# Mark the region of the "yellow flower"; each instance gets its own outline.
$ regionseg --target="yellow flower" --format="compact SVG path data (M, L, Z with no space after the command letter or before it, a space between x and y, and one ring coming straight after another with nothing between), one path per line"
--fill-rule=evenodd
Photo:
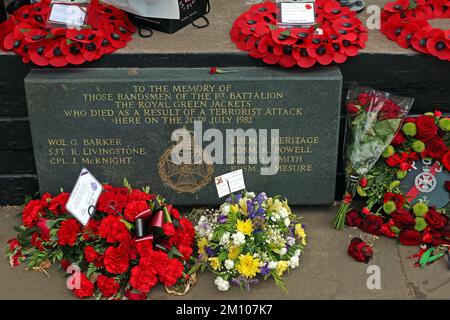
M211 267L215 270L219 269L220 265L219 259L217 257L213 257L208 259Z
M235 204L234 204L230 206L230 213L235 214L239 213L239 206Z
M203 255L207 253L205 251L204 248L208 243L208 242L207 238L203 237L201 238L197 241L198 251L199 254L203 254Z
M236 270L242 275L248 278L252 278L256 276L256 274L260 272L259 264L260 262L258 258L254 258L251 254L247 253L246 255L240 255L239 257L239 261L236 266Z
M245 199L241 198L239 201L239 205L242 211L242 212L246 217L248 214L247 201Z
M228 259L233 260L237 258L240 253L241 252L240 247L230 247L228 253Z
M289 214L291 214L292 213L291 209L288 204L288 200L286 199L282 202L282 206L286 209Z
M306 233L304 229L300 223L295 226L295 235L299 238L297 239L301 239L301 243L302 245L306 245Z
M276 272L278 276L282 276L284 272L288 269L288 262L286 261L279 261L277 264Z
M252 222L250 219L243 221L239 219L238 218L236 225L237 230L244 234L245 235L251 235L253 231L253 227Z

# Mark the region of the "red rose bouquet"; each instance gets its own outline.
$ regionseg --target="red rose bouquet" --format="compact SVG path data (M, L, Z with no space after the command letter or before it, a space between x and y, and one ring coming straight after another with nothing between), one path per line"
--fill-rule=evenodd
M391 142L402 123L408 113L413 102L413 99L396 96L389 93L375 90L370 88L354 85L349 92L346 103L347 115L347 127L345 147L345 157L346 159L345 170L347 186L342 204L339 209L334 224L335 229L342 229L344 226L345 218L359 181L375 164L385 149Z
M445 190L450 191L450 181L438 181L437 174L450 171L450 151L448 146L450 139L450 118L438 112L407 118L401 129L383 153L381 158L377 163L359 182L356 189L358 194L365 199L365 206L361 212L353 210L346 215L346 225L353 227L357 227L368 233L396 238L403 245L413 246L424 244L430 247L437 247L443 245L450 245L450 221L448 215L448 206L438 209L432 201L437 199L444 205L447 201L448 195L441 201L446 194ZM401 182L409 177L414 169L423 160L427 164L426 171L417 175L412 186ZM432 192L438 192L438 198L434 197Z
M194 229L192 223L180 214L176 208L169 204L160 196L128 187L115 188L106 184L96 207L96 212L87 225L83 226L66 211L65 206L69 197L69 193L62 193L54 197L46 193L42 198L29 201L21 213L22 225L16 228L17 237L8 241L9 245L8 257L13 267L23 262L31 269L44 271L54 263L59 263L64 270L69 273L68 286L78 298L82 298L94 296L115 299L146 299L151 288L161 281L167 288L190 282L191 267L194 237Z

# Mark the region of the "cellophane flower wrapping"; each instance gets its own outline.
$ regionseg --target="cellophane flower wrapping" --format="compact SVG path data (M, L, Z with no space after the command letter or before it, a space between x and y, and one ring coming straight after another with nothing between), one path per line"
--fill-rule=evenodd
M304 227L292 212L286 199L279 197L269 197L263 192L257 195L251 192L243 192L230 198L215 211L208 211L201 216L195 228L199 257L199 262L202 270L207 269L216 275L215 283L219 291L227 291L232 284L249 289L252 285L256 285L260 278L264 279L273 278L276 284L284 289L283 276L286 272L299 266L299 259L306 242L306 235Z
M376 90L369 87L360 86L355 83L349 91L346 101L346 109L347 113L346 124L346 134L344 148L344 161L345 165L344 170L346 181L346 189L342 203L337 215L334 226L338 229L342 229L345 221L345 216L355 193L357 184L362 177L372 168L385 150L390 144L408 114L414 99L395 95L390 93Z

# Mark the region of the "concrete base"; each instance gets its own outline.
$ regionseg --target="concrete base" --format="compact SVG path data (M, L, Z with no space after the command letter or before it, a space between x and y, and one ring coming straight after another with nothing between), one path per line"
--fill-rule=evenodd
M397 246L393 240L383 237L375 241L374 246L375 251L374 258L368 265L355 261L346 254L347 245L352 237L360 236L361 232L355 229L335 230L330 226L337 208L296 208L295 212L302 217L308 233L308 245L301 259L301 266L285 277L288 291L287 295L271 281L262 282L249 292L241 292L239 288L233 287L226 293L218 291L213 283L214 277L208 273L199 273L199 282L188 295L180 298L167 295L161 285L154 288L151 294L152 299L191 299L195 300L216 299L261 299L265 300L282 299L444 299L450 298L450 273L443 259L423 269L414 267L415 260L407 258L420 250L416 247ZM71 292L67 290L63 274L52 267L50 271L51 279L41 273L24 270L23 265L12 271L7 261L0 262L0 282L2 286L0 293L0 299L75 299ZM0 243L4 242L15 235L13 226L19 224L19 220L16 216L20 209L16 207L0 208ZM367 268L372 265L379 265L381 273L381 289L369 290L366 285L368 277Z

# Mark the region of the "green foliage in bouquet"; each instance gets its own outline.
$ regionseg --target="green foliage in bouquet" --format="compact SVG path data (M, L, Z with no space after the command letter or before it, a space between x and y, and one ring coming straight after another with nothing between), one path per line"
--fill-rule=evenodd
M215 283L220 291L227 291L230 286L230 282L248 290L252 284L257 284L259 275L265 280L271 277L279 287L285 289L283 278L284 273L299 266L299 257L306 243L306 235L304 227L292 212L286 200L279 197L269 197L264 193L256 194L249 192L245 192L241 194L233 195L216 211L208 211L201 216L195 228L201 270L207 269L217 275Z

